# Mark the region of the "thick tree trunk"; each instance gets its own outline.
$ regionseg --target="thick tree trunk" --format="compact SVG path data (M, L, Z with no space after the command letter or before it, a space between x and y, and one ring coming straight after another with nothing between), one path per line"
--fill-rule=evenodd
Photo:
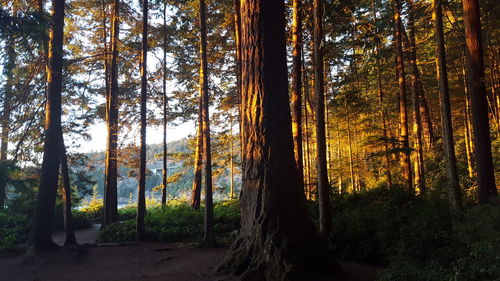
M375 31L374 40L376 64L377 79L378 99L379 99L380 111L382 122L382 135L384 139L383 144L384 144L383 148L385 152L385 159L386 163L385 168L386 179L388 187L392 187L392 179L390 158L389 153L389 149L387 129L387 122L386 111L384 107L384 94L382 86L381 72L379 52L380 48L380 36L378 27L376 27L377 21L375 4L374 0L371 0L372 11L373 17L373 23L375 26Z
M233 244L219 270L231 273L242 274L241 280L318 280L314 275L332 268L328 268L327 246L317 233L308 212L303 191L299 184L298 173L294 156L287 79L285 33L284 2L280 1L247 0L242 3L242 57L244 136L245 142L243 150L243 189L240 201L242 214L240 236Z
M61 182L63 202L63 209L65 236L66 239L64 245L72 245L77 244L73 223L72 213L71 190L70 180L69 175L69 171L67 159L66 149L61 130L61 178L62 178Z
M114 0L112 6L111 37L111 60L110 75L109 79L110 83L109 91L107 94L107 127L108 131L106 157L105 185L104 198L104 211L103 226L116 222L118 217L117 205L118 151L118 112L119 108L118 97L118 69L117 65L118 53L119 29L119 0Z
M293 137L295 158L299 174L299 184L304 185L304 169L303 160L302 137L302 9L300 0L293 0L292 40L292 49L293 47L292 56L292 75L291 98L292 133Z
M415 8L413 0L408 0L409 8L408 16L409 36L409 58L412 72L411 77L412 98L414 121L413 125L415 158L416 158L415 165L415 182L421 193L426 191L425 179L422 134L422 124L420 112L419 99L420 93L423 89L419 87L420 75L417 64L417 49L415 37L415 23L414 18Z
M137 238L140 240L144 239L145 230L144 225L144 218L146 210L145 194L146 176L146 133L147 119L146 115L147 107L146 109L147 99L147 70L148 32L148 0L143 0L142 5L143 12L142 19L142 45L140 69L141 79L141 96L140 113L141 117L140 136L140 156L139 179L138 191L137 214L136 230Z
M204 229L203 244L210 247L214 246L215 242L213 230L214 223L213 218L212 178L211 149L209 115L209 95L208 78L207 55L207 38L206 15L206 9L205 0L199 0L199 11L200 33L200 95L202 98L202 112L203 120L202 124L203 132L203 152L204 168L205 202L204 225Z
M408 190L413 191L410 154L408 135L408 120L406 100L406 87L402 43L402 23L400 15L400 7L401 5L400 0L394 0L393 3L394 11L394 15L396 47L397 54L396 55L396 62L399 90L399 107L400 133L399 140L402 151L400 159L400 163L402 168L402 175L404 183Z
M472 120L475 149L476 166L479 194L479 199L480 203L485 203L496 197L497 193L495 182L491 149L491 140L489 128L487 96L486 93L483 51L481 33L481 29L479 3L477 0L463 0L464 21L466 42L467 81L467 87L470 92Z
M56 246L52 239L52 225L54 213L57 190L61 148L61 115L62 111L61 106L62 78L64 14L65 0L52 0L52 17L49 37L47 74L48 92L46 106L44 155L43 156L39 190L37 198L36 208L29 239L29 244L36 249L42 249L52 248Z
M166 206L167 202L167 103L168 103L166 91L166 87L167 69L166 65L167 53L167 26L166 22L167 14L167 5L165 1L163 9L163 26L164 30L163 39L163 79L162 83L163 113L163 159L162 182L162 206Z
M317 152L316 156L318 189L318 193L320 224L320 233L327 237L332 227L331 216L330 197L326 153L325 112L324 77L323 46L322 17L323 19L323 2L320 0L314 0L314 32L313 36L314 46L314 67L315 79L316 115L316 138Z
M459 184L454 145L450 103L448 83L444 35L443 30L441 0L433 0L433 13L435 32L436 47L437 67L437 75L439 83L439 87L441 111L441 116L443 140L446 160L448 183L447 189L450 208L454 211L460 211L462 206L461 201L460 186Z

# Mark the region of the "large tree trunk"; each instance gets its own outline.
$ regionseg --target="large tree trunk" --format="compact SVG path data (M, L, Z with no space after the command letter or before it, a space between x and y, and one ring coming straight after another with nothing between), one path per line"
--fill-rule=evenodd
M117 171L118 167L118 112L119 108L118 97L118 70L117 66L119 33L119 0L114 0L112 6L111 41L111 60L110 75L109 79L110 83L109 91L107 94L107 126L108 132L106 156L105 186L104 197L104 210L103 227L117 221L117 181L118 175Z
M72 213L71 190L70 180L69 175L69 171L67 159L66 149L61 130L61 178L62 178L61 182L63 202L63 209L65 236L65 245L72 245L77 243L73 223Z
M166 91L166 87L167 69L166 65L167 53L167 26L166 22L167 14L167 5L165 1L163 9L163 26L164 30L163 39L163 79L162 83L163 111L163 159L162 182L162 206L166 206L167 202L167 103L168 103Z
M315 63L313 64L315 76L316 117L316 121L317 167L318 194L320 225L320 233L326 237L331 230L331 216L330 197L326 153L325 114L324 76L323 49L323 34L322 30L323 4L321 0L314 0L314 32L313 36L314 46L314 57Z
M202 124L203 132L203 148L204 170L205 200L204 225L204 229L203 244L210 247L214 246L215 242L213 230L214 223L213 218L212 178L211 149L209 115L209 98L207 56L207 38L206 15L206 9L205 0L199 0L200 41L200 82L200 95L202 98L202 112L203 120Z
M408 0L409 8L408 16L409 38L409 58L412 72L411 77L412 98L414 121L413 125L415 157L416 158L415 165L415 182L421 193L425 192L426 188L425 184L424 161L423 152L421 111L420 113L419 99L420 93L423 89L419 87L420 75L417 64L417 49L415 37L415 23L414 18L415 8L413 0Z
M485 203L496 197L497 193L495 182L491 149L491 141L489 128L488 109L485 81L484 63L482 42L479 4L477 0L463 0L464 21L466 42L467 80L467 87L470 93L472 120L475 149L476 166L480 203Z
M235 50L236 48L235 57L236 83L237 90L238 104L238 123L239 129L240 151L240 155L242 154L242 150L244 139L243 141L242 126L242 115L241 92L242 88L241 71L241 25L240 0L234 0L233 5L235 16L234 14L235 32Z
M37 198L36 208L29 239L29 244L36 249L45 249L54 247L55 243L52 240L52 226L57 190L61 148L61 111L62 73L63 51L64 8L65 0L52 0L52 16L50 31L50 39L48 49L48 57L47 74L48 90L46 106L45 132L44 153L42 163L39 192Z
M445 152L448 182L447 190L450 208L454 211L459 211L461 208L461 200L460 189L456 164L451 115L451 110L449 94L446 59L444 35L443 32L442 13L441 0L433 0L433 13L435 32L436 47L437 67L437 75L439 82L439 86L441 113L442 130L444 147Z
M318 268L328 270L327 244L320 239L310 218L303 191L299 185L299 176L294 158L287 79L285 33L284 3L280 1L247 0L242 3L242 57L244 136L245 141L243 151L243 188L240 201L242 214L240 236L233 244L219 270L242 275L241 280L301 280L316 279L313 275L321 272Z
M143 0L142 5L143 12L142 25L142 45L140 69L141 79L141 95L140 114L141 118L140 135L140 158L139 177L138 194L136 231L138 240L144 239L145 230L144 225L144 218L146 210L145 194L146 176L146 133L147 119L146 115L147 93L147 70L148 32L148 0Z
M295 157L299 174L299 184L304 185L304 169L303 160L302 137L302 60L302 21L301 0L293 0L293 10L292 33L292 60L293 66L292 75L291 98L292 133L293 137Z
M396 47L397 54L396 55L396 62L399 90L399 107L400 129L400 133L399 140L402 151L400 159L400 163L402 168L402 176L407 189L413 191L410 154L408 134L408 121L406 99L406 87L402 43L402 23L400 15L400 10L401 4L400 0L394 0L393 3L394 11L394 15Z
M388 188L392 186L391 163L390 164L389 147L387 129L387 122L386 111L384 107L384 94L382 86L381 72L379 52L380 48L380 36L378 27L376 26L377 20L375 4L374 0L371 0L372 11L373 17L373 23L375 27L375 31L374 40L376 65L377 79L378 98L380 107L380 111L382 123L382 135L384 140L383 142L384 146L383 147L385 154L385 171L387 184Z

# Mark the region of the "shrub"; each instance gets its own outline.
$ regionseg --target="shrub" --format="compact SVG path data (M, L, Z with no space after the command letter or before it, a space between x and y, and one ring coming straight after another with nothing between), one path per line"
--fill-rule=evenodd
M21 243L27 240L28 235L29 231L29 221L26 215L18 214L14 214L8 213L4 211L0 211L0 252L4 252L11 251L15 249L16 244Z

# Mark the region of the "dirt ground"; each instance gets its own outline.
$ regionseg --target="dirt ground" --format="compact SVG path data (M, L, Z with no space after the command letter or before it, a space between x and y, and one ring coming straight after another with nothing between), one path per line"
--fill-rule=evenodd
M223 259L227 251L226 248L205 249L196 247L192 244L172 243L141 243L107 244L95 245L99 226L94 226L93 228L77 232L77 239L83 246L78 249L68 249L62 248L50 253L28 260L19 254L6 255L0 256L0 281L119 281L137 280L166 281L235 281L238 277L232 276L213 275L214 270ZM345 263L341 265L348 274L348 278L335 281L373 281L376 270L374 267ZM60 245L64 242L64 233L56 233L53 240Z

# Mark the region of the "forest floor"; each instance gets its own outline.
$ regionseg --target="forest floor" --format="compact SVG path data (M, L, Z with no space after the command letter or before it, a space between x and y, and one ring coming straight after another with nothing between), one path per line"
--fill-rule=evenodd
M213 275L213 271L222 260L228 248L200 248L193 244L179 243L145 243L139 242L123 243L95 244L98 235L99 225L76 233L78 241L82 245L78 249L62 248L27 260L23 255L17 254L4 255L0 256L0 280L5 281L116 281L136 280L189 281L233 281L238 279L234 276ZM336 279L331 281L373 281L376 273L376 267L347 263L341 264L349 277L345 279ZM64 240L64 233L55 233L54 238L55 243L62 244Z

